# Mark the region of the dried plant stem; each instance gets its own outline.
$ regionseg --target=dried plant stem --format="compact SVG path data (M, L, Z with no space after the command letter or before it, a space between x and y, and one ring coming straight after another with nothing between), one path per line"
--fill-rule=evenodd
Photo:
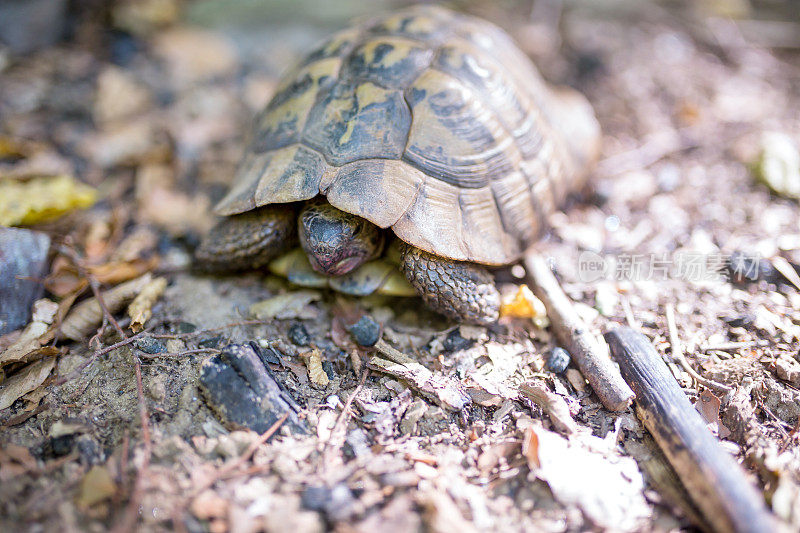
M623 379L618 369L608 356L608 350L589 330L587 326L576 312L543 258L533 253L525 257L525 265L533 292L545 305L555 335L571 354L578 367L606 408L613 411L625 410L631 403L634 396L633 392Z
M669 302L666 306L666 316L669 333L672 355L681 365L688 374L697 382L709 388L726 394L732 389L711 379L705 378L695 371L686 358L683 348L679 338L675 318L674 306Z

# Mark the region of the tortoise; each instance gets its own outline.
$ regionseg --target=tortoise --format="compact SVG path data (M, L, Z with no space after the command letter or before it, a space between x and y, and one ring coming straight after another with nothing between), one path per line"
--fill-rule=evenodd
M543 234L548 216L570 192L580 188L598 151L599 127L587 99L573 90L547 86L529 59L501 29L483 20L435 6L417 6L372 19L334 35L309 54L283 78L270 102L256 119L254 131L229 191L214 208L223 218L202 241L195 256L205 268L230 270L271 268L304 285L324 284L356 294L378 289L395 294L418 293L430 308L458 321L488 325L498 319L499 294L488 268L515 263ZM388 274L383 250L398 263L403 276Z

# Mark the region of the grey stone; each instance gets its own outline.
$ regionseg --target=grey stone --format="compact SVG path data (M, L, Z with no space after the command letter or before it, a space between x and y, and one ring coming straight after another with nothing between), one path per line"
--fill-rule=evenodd
M0 335L16 330L26 325L30 319L32 303L43 295L43 285L37 280L45 275L47 266L47 257L50 246L50 238L46 234L18 228L0 227Z

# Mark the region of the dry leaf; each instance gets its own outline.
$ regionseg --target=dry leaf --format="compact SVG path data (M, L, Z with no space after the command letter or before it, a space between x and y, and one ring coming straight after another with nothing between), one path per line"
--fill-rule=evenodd
M544 305L532 292L525 284L519 286L516 293L511 297L506 299L501 303L500 312L500 317L507 316L517 318L529 318L536 323L543 321L546 317L546 309Z
M547 483L556 499L563 505L578 507L597 528L618 531L640 531L652 513L644 497L644 480L635 460L615 453L600 438L580 433L572 435L567 439L540 427L533 426L528 430L536 436L536 455L540 464L535 475ZM533 440L532 434L526 439Z
M695 406L697 410L711 427L712 430L722 439L732 434L723 424L719 418L721 400L709 390L705 389L699 395Z
M96 123L101 125L107 123L114 122L129 118L147 109L150 104L150 96L148 90L134 80L129 72L114 66L108 66L100 73L97 79L97 91L94 109L94 115Z
M109 499L113 497L117 490L116 485L108 469L104 466L96 465L89 470L82 480L77 502L79 508L86 509L96 504Z
M90 267L88 270L99 283L108 284L116 284L136 278L152 270L158 266L159 260L158 256L153 256L148 259L134 259L130 261L123 261L111 262L96 266Z
M305 360L311 382L320 387L326 387L329 383L329 379L327 374L322 367L321 353L318 349L314 349L309 352L300 355Z
M144 325L152 314L152 305L156 302L163 292L167 285L167 278L159 277L150 281L134 299L129 306L127 311L131 321L130 327L132 331L137 332L141 331Z
M97 196L95 189L76 181L73 177L66 175L39 177L27 180L13 180L9 179L0 181L0 225L28 225L56 219L68 212L73 210L86 208L94 204Z
M32 320L26 327L16 341L0 354L0 367L13 363L31 361L45 355L53 355L59 352L53 348L42 351L40 339L44 336L53 320L58 308L57 304L47 299L41 299L34 304Z
M47 357L31 364L27 366L7 379L0 387L0 410L4 409L12 405L15 401L43 384L50 374L55 365L56 357Z
M539 444L538 436L532 427L528 427L523 438L522 449L522 454L526 459L531 470L539 469L540 463L538 452Z
M61 324L61 331L63 335L72 340L81 340L102 322L103 312L96 298L92 297L75 306ZM103 299L109 312L114 313L123 308L125 304L137 295L151 280L150 273L138 278L119 285L103 293Z
M539 380L535 380L524 383L519 386L519 391L529 398L546 412L550 418L555 428L560 432L566 434L576 433L579 427L572 417L565 401L561 396L549 390L545 384Z
M378 371L400 378L425 397L447 409L458 411L469 405L471 398L464 390L459 381L450 378L439 372L432 372L420 364L410 360L400 363L374 356L369 360L369 366Z
M318 301L323 297L319 291L305 290L299 290L286 293L253 304L249 309L250 314L259 319L264 319L275 318L279 319L300 318L314 318L317 314L308 308L308 304L314 301Z

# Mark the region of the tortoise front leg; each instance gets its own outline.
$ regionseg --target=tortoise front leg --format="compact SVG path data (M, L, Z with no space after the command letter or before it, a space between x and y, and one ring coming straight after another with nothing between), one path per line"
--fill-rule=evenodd
M473 263L449 260L429 253L406 244L402 246L400 267L408 280L430 308L452 319L463 322L484 325L488 325L497 321L499 315L500 297L492 276L484 267Z
M197 267L207 271L226 271L256 269L264 266L274 258L297 244L297 232L296 213L292 207L284 205L276 205L262 207L248 212L223 218L204 238L195 253Z

